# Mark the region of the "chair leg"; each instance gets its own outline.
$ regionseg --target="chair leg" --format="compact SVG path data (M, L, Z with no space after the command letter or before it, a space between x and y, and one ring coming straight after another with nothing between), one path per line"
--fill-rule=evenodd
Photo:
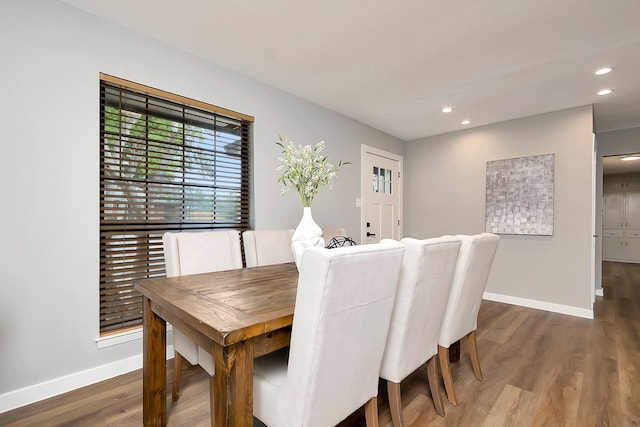
M394 427L404 427L404 421L402 411L401 392L400 383L397 383L387 380L387 385L389 405L392 418L392 422Z
M457 401L455 395L451 370L449 358L449 349L439 345L438 350L439 360L446 392L449 402L454 405L457 405Z
M365 411L366 427L379 427L377 397L372 397L365 405Z
M476 335L476 331L474 330L467 335L468 340L469 350L471 361L475 377L479 380L483 380L483 375L480 366L477 350Z
M182 366L184 358L179 352L175 352L174 363L174 370L172 392L172 401L177 401L179 397L180 393L181 378Z
M438 358L434 355L427 363L427 375L431 393L434 406L436 413L440 416L444 416L445 412L443 403L440 394L440 389L439 385L440 383L438 373Z

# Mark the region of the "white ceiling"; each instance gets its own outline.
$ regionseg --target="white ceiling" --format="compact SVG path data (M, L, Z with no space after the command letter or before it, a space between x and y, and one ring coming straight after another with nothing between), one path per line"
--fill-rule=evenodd
M405 140L410 140L462 129L461 121L469 118L472 127L594 103L596 132L640 126L640 0L331 0L226 0L62 0L67 3L318 104ZM608 75L596 77L594 71L605 64L614 68ZM601 88L612 88L614 93L605 97L595 95ZM455 110L443 115L441 109L449 104Z
M634 172L640 172L640 160L630 161L622 161L621 159L630 155L631 154L635 154L637 157L639 153L628 153L628 154L616 156L607 156L603 157L603 173L606 174L629 173Z

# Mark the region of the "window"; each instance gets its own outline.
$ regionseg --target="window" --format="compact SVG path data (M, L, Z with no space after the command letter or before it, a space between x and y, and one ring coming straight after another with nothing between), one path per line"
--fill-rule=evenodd
M380 168L376 166L373 166L373 193L381 193L392 194L392 170L390 169Z
M101 74L100 105L100 332L104 334L142 324L142 295L132 287L137 280L165 275L162 236L166 231L228 229L247 230L249 219L249 144L253 117L241 114L110 76Z

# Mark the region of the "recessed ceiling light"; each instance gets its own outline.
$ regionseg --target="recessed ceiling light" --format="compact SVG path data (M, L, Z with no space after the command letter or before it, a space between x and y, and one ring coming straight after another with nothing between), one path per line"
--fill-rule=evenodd
M454 110L450 107L444 107L442 110L443 113L448 113L453 111Z
M598 69L595 73L595 75L603 75L608 73L612 71L613 70L609 67L605 67Z
M640 156L629 156L621 158L622 161L631 161L640 160Z
M607 95L613 92L612 91L611 89L610 89L604 89L597 92L597 95Z
M471 121L469 120L464 120L460 123L463 125L467 125L471 123Z

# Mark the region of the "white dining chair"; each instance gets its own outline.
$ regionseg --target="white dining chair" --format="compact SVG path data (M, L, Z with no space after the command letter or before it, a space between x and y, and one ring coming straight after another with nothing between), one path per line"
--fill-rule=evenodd
M242 235L246 266L251 267L294 262L294 255L291 247L293 231L292 229L284 229L282 230L250 230L244 231Z
M440 394L437 356L439 335L461 244L459 239L452 237L441 237L423 240L407 238L400 240L405 248L397 294L380 373L380 377L387 382L389 405L394 427L404 427L400 387L401 381L427 362L427 376L435 409L440 416L444 416L444 408Z
M163 245L167 277L243 268L241 254L239 232L235 230L229 231L185 232L171 232L163 234ZM174 367L174 375L172 393L172 400L176 401L180 394L181 373L183 358L193 365L200 364L212 378L215 372L213 356L201 348L183 333L174 327L173 332L173 342L175 354ZM210 402L213 406L213 388L210 386Z
M301 262L289 353L281 351L254 360L254 416L271 427L296 426L334 426L364 405L368 427L378 426L377 398L380 366L387 336L404 248L399 242L391 242L331 249L312 247L304 251Z
M346 236L346 229L342 228L322 228L323 233L323 237L325 241L325 244L328 245L332 238L336 237L337 236Z
M482 233L471 236L462 235L457 236L462 242L450 293L445 312L442 327L440 332L438 349L441 368L448 400L455 405L457 401L454 390L449 355L449 346L466 336L471 361L475 377L479 380L483 379L478 356L476 339L477 321L478 314L483 295L499 241L499 236L489 233Z

